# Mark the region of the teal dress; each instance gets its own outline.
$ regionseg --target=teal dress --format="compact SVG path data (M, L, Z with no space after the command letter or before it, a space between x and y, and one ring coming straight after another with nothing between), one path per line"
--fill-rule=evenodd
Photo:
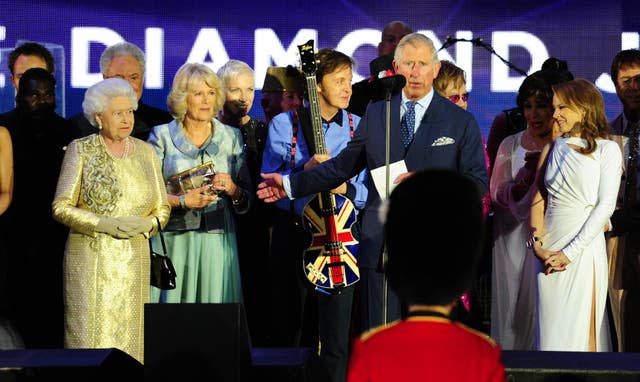
M233 204L227 195L220 194L218 199L203 209L192 209L173 208L164 235L168 255L173 263L177 274L175 290L161 290L151 286L150 302L185 303L223 303L242 302L242 294L234 215L246 213L253 198L249 191L249 202L242 206ZM239 187L245 190L252 190L240 131L213 119L214 132L199 149L185 135L181 122L175 120L167 124L154 127L148 140L157 153L165 180L177 173L207 162L212 161L216 172L228 173ZM152 244L154 250L160 254L162 248L158 237L153 237Z

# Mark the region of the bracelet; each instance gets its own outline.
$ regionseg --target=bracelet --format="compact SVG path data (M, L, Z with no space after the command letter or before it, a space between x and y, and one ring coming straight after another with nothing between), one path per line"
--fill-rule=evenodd
M179 196L179 204L182 209L187 209L185 201L187 195L183 194Z
M539 236L532 236L532 237L530 240L526 241L526 247L529 248L533 248L535 244L535 242L539 242L541 247L543 244Z
M246 194L244 190L238 187L236 192L232 197L232 201L233 205L238 205L244 203L244 202L246 199Z

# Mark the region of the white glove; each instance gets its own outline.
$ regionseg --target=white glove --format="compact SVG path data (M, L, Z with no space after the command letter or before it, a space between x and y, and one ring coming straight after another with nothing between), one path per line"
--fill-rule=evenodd
M101 217L96 227L96 231L107 234L113 237L121 239L127 239L134 236L128 232L122 230L118 227L122 224L119 219L110 217Z
M131 216L125 216L118 219L120 223L118 226L118 230L126 232L132 236L135 236L139 234L149 233L153 228L153 217Z

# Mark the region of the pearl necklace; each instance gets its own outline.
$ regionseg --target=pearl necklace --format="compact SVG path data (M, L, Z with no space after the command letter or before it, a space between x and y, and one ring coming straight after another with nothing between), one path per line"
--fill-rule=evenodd
M130 145L128 137L126 138L125 139L124 148L123 153L121 157L121 159L124 159L128 157Z
M105 147L108 154L114 159L123 159L128 157L130 146L129 137L125 138L124 143L124 149L122 154L119 158L114 155L109 149L102 135L98 135L101 141Z

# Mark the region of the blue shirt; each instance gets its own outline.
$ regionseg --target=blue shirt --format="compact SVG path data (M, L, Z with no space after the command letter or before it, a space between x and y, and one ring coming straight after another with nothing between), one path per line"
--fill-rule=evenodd
M292 172L291 159L293 128L293 112L286 112L278 115L270 122L266 146L263 154L262 173L272 173L276 172L286 176ZM323 121L322 125L325 138L325 145L330 156L334 157L343 150L351 139L351 135L347 111L339 110L335 118L331 122ZM368 170L364 170L353 178L350 183L355 189L355 196L349 197L357 209L362 209L365 205L368 193L367 188ZM300 170L311 157L309 149L304 136L302 126L298 123L297 141L294 162L296 171ZM305 206L314 195L301 197L294 200L294 208L297 215L302 215ZM283 210L290 210L291 200L284 199L276 202L276 206ZM354 132L361 118L352 114Z

